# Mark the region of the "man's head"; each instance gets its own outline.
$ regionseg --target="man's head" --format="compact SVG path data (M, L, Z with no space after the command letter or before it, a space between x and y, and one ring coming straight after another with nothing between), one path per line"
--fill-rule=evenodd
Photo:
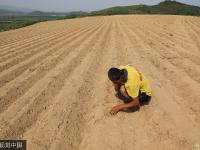
M123 74L123 71L117 68L110 68L108 72L108 78L113 82L117 84L121 83L121 79L123 78L121 78Z

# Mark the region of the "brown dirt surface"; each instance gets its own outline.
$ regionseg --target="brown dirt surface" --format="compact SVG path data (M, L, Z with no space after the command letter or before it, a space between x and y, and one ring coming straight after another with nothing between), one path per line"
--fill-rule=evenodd
M28 150L147 150L200 150L200 17L194 17L163 15L125 15L121 16L93 17L39 23L28 27L0 33L0 139L27 139ZM117 99L114 95L114 89L107 77L108 68L127 64L132 65L145 74L150 81L153 91L153 96L150 104L141 107L140 111L132 113L120 112L114 116L108 114L112 107L117 104Z

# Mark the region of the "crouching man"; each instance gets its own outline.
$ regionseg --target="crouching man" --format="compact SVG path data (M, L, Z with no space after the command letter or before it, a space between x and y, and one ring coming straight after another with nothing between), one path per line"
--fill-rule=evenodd
M121 66L117 68L110 68L108 72L108 77L113 83L116 92L116 96L124 103L122 103L112 108L111 113L111 114L115 114L119 112L119 111L132 112L140 109L140 105L148 104L151 98L152 92L151 88L147 79L143 74L133 67L129 66Z

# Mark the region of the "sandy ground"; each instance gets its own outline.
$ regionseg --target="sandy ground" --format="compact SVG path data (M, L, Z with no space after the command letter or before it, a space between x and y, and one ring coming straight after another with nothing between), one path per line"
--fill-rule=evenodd
M155 16L132 15L128 16L119 16L97 17L39 23L25 28L0 33L0 139L27 139L29 150L143 150L200 150L200 18L196 17L172 16ZM139 112L129 113L120 112L115 116L108 115L110 110L117 102L112 85L107 78L107 71L110 67L129 64L136 67L148 77L151 83L153 91L153 97L150 104L141 108Z

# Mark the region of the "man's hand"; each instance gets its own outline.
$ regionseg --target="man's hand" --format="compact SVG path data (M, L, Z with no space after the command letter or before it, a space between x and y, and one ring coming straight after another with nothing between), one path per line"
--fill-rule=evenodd
M120 110L121 109L119 105L114 107L113 107L111 111L109 112L113 115L117 114Z
M128 109L135 106L140 106L139 99L138 98L134 98L131 102L125 104L121 104L114 107L112 109L110 113L113 115L117 114L120 110L124 109Z

